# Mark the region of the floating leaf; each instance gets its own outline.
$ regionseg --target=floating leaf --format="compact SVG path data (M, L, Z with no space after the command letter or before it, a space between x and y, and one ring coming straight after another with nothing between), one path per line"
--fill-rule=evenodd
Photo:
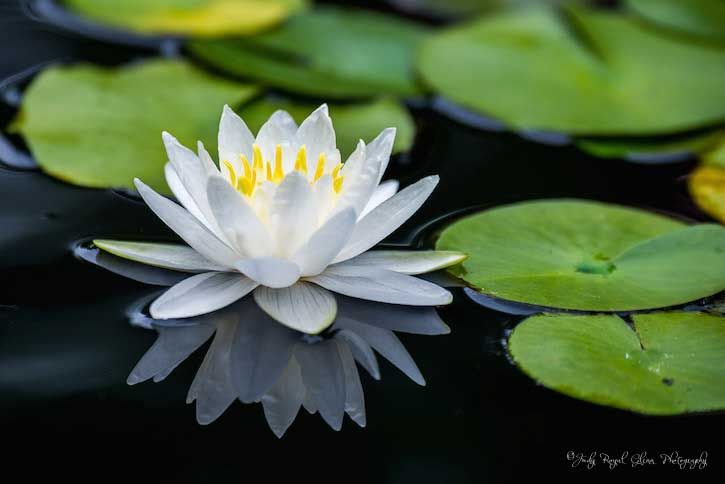
M541 315L530 317L516 327L509 339L509 349L517 365L527 374L547 387L579 399L648 414L665 415L725 409L725 317L689 312L661 312L633 315L634 331L625 321L614 315Z
M375 13L345 9L321 8L294 16L280 28L251 38L201 40L190 43L191 52L203 60L229 73L257 80L294 92L327 98L361 97L388 94L407 96L420 93L415 81L413 66L413 51L425 34L425 28L408 21Z
M12 128L22 133L40 167L51 175L74 184L93 187L133 187L133 179L138 176L155 189L170 193L164 178L163 167L167 160L161 137L163 130L171 132L185 145L195 147L198 139L202 140L210 152L216 151L216 137L221 109L225 103L234 105L249 99L257 92L256 88L211 76L184 62L156 60L115 69L109 69L85 65L51 67L39 75L27 89L20 112Z
M406 109L396 101L388 99L381 99L363 103L333 105L329 106L331 116L334 121L338 147L342 150L343 159L353 151L359 139L368 142L375 138L382 130L388 127L395 127L397 131L393 152L399 152L406 151L411 147L415 130L412 118ZM257 100L242 108L241 114L251 129L256 132L275 110L280 109L288 111L299 124L312 111L320 104L300 103L285 99L270 99Z
M688 183L688 187L691 195L698 206L706 213L710 215L721 223L725 224L725 169L718 166L704 165L696 169L690 176Z
M664 34L658 30L644 27L634 19L615 13L599 12L570 7L566 16L546 7L516 10L489 17L436 34L423 43L419 57L419 69L425 81L447 98L467 108L492 116L517 129L531 129L586 135L651 135L697 128L725 120L725 49Z
M647 20L664 27L685 33L721 41L725 41L725 3L721 0L627 0L627 4L633 11Z
M443 231L435 247L440 250L454 250L468 254L469 258L453 269L457 275L482 293L503 299L549 307L594 311L622 311L664 307L680 304L717 293L725 288L725 228L714 224L687 226L675 220L638 210L596 202L573 200L547 200L519 203L487 210L454 223Z
M594 138L577 140L576 144L583 150L595 156L605 158L619 158L642 162L659 162L676 161L688 158L695 154L705 151L714 146L723 135L723 131L706 131L708 132L661 138L626 138L604 139Z
M199 36L219 36L231 34L253 34L278 24L292 13L306 6L306 0L65 0L64 3L72 10L95 21L148 34L177 34Z

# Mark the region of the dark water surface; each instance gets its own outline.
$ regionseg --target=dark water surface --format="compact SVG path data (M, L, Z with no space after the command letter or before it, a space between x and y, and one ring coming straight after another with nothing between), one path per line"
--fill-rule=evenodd
M362 372L369 426L362 430L346 419L341 433L332 431L320 418L302 412L281 441L267 427L260 405L235 404L210 426L199 426L184 398L203 354L202 350L185 362L163 383L126 386L125 377L156 337L153 332L129 326L126 313L135 301L158 290L114 275L73 257L74 244L92 237L173 238L172 234L140 201L119 192L72 187L34 171L11 169L0 165L0 433L3 443L0 475L3 482L33 481L38 479L155 482L274 482L283 478L315 482L416 483L469 483L517 481L557 474L586 480L598 474L606 477L668 475L693 481L722 475L725 422L723 414L663 418L647 417L577 401L537 385L508 362L502 342L516 318L478 306L457 289L454 303L440 311L453 332L445 337L401 336L426 378L428 387L419 387L381 359L383 379L377 383ZM435 219L461 209L547 197L580 197L644 207L702 220L686 195L684 178L695 162L650 166L592 158L571 147L545 146L508 133L483 132L460 125L425 107L413 107L419 131L412 153L393 162L388 175L407 183L434 172L441 176L441 184L423 209L390 240L402 244L421 237L419 229ZM113 64L135 58L141 53L85 40L27 21L6 2L0 5L0 77L4 78L50 59L85 60ZM676 451L686 458L708 452L708 468L698 471L660 465L634 469L627 463L610 472L600 460L594 470L570 467L566 452L646 453L651 457ZM15 111L6 105L0 111L0 121L4 127Z

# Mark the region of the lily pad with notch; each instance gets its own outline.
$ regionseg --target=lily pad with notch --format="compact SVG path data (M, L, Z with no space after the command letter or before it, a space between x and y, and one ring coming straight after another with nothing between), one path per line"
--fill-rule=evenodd
M528 375L550 389L586 401L652 415L669 415L725 409L725 321L725 317L702 313L674 311L632 315L633 328L617 315L576 315L544 314L530 317L514 328L508 342L508 347L515 363Z
M417 65L424 81L446 98L466 108L497 119L513 129L565 133L580 136L652 136L706 127L725 121L725 92L720 88L725 82L725 49L690 39L671 36L656 29L647 28L631 16L571 6L565 9L543 7L518 9L490 16L434 34L422 44Z
M275 26L292 14L307 6L306 0L63 0L62 5L71 11L96 22L142 34L160 34L209 37L228 35L250 35Z
M427 28L409 21L362 10L321 7L292 17L278 29L248 38L231 38L193 41L188 45L192 54L215 67L234 75L258 81L296 93L327 98L349 98L385 95L415 96L421 92L416 80L413 65L414 51L426 35Z
M210 152L216 151L216 136L219 119L219 107L225 104L236 105L253 97L259 91L255 87L211 76L183 61L154 60L112 69L88 65L54 66L40 73L26 90L21 109L11 128L23 136L40 167L48 174L73 184L91 187L134 188L133 180L136 176L158 191L170 193L165 181L163 167L167 160L161 137L163 131L170 131L188 146L194 146L200 138Z
M455 250L468 254L470 258L450 270L480 292L501 299L553 308L587 311L630 311L674 306L715 294L725 289L725 227L714 224L688 225L670 218L631 208L584 200L541 200L498 207L463 218L444 229L436 243L437 250Z

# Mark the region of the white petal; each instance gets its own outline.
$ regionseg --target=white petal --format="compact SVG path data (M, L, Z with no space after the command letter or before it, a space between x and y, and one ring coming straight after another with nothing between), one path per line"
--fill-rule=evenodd
M224 267L210 262L190 247L176 244L137 242L96 239L92 243L100 248L119 257L158 267L175 270L192 272L223 271Z
M262 151L265 160L274 160L276 144L291 144L294 140L295 134L298 128L294 120L289 113L283 110L276 110L262 126L257 135L255 142Z
M265 226L259 219L252 208L240 193L224 180L218 177L213 177L208 179L206 190L210 205L217 224L219 225L232 246L240 253L248 257L257 257L269 255L271 243L270 236Z
M193 276L173 286L151 304L150 311L151 315L157 319L184 318L209 313L233 303L253 290L258 284L250 279L238 273L208 272Z
M313 276L322 272L331 262L345 244L352 233L356 220L356 214L353 208L348 208L327 220L291 258L299 267L302 276Z
M296 134L296 146L300 146L305 145L308 155L316 159L320 153L324 153L332 155L336 149L336 140L331 118L330 118L327 105L323 104L306 118L301 124Z
M376 267L410 275L421 274L445 268L460 263L468 257L464 254L454 251L437 251L433 250L423 251L370 250L339 264L341 266Z
M163 286L172 286L188 277L188 273L165 269L136 262L116 256L102 250L91 249L80 246L74 250L75 255L86 261L96 265L116 274L135 280L144 284Z
M358 222L352 235L346 246L336 258L334 262L340 262L358 255L367 250L382 240L395 230L419 209L432 192L439 180L439 176L429 176L406 188L379 206Z
M368 146L368 158L373 158L378 159L381 166L380 168L379 177L376 184L379 184L387 168L393 147L397 128L391 127L383 130Z
M366 157L364 161L357 169L346 172L343 177L342 189L336 205L337 211L346 207L353 207L357 214L361 214L370 199L376 188L380 167L380 163L378 159ZM365 156L365 147L361 140L356 151L361 152L361 156Z
M198 156L205 170L209 174L220 174L219 170L211 156L205 148L202 142L198 140L197 145Z
M292 172L285 177L276 190L270 209L270 222L271 232L276 243L276 254L282 257L290 256L308 239L313 231L318 227L317 222L318 217L314 194L310 184L301 172Z
M395 304L402 304L416 306L429 306L449 304L452 300L452 294L444 289L426 281L410 276L378 268L346 267L330 266L323 273L308 280L337 293L357 298Z
M252 156L254 137L249 129L242 119L227 105L225 104L220 122L218 136L218 143L220 168L225 177L228 178L228 171L223 161L229 161L235 168L238 174L242 172L242 165L239 157L243 154L251 161Z
M337 310L337 306L334 296L324 289L305 282L299 282L295 285L281 289L273 289L265 287L259 287L254 292L254 299L267 314L284 325L296 330L311 334L319 333L331 325L335 318Z
M362 212L359 218L363 217L372 211L373 209L393 196L397 193L399 186L399 182L396 180L386 180L376 187L376 188Z
M296 264L287 260L273 257L260 257L258 258L252 258L239 261L235 264L235 268L251 279L264 286L272 288L284 288L292 285L300 278L300 269Z
M209 224L206 218L184 185L172 164L167 162L164 167L165 179L174 196L181 205L185 208L198 220L208 228Z
M239 257L231 248L213 234L200 222L187 211L175 203L158 194L138 179L135 179L135 184L139 193L146 203L157 216L195 250L207 259L225 267L232 267L234 263Z

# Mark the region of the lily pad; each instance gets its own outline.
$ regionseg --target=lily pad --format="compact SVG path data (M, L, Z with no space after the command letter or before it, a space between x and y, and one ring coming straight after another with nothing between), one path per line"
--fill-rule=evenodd
M633 315L634 329L616 315L539 315L528 318L515 328L509 339L509 349L517 365L527 374L547 387L573 397L596 403L653 415L667 415L725 409L725 317L689 312L661 312Z
M306 5L306 0L65 0L64 3L70 10L96 21L146 34L176 34L198 36L219 36L233 34L252 34L272 27Z
M42 72L27 89L20 112L12 128L22 134L38 163L45 172L70 183L92 187L124 187L133 189L133 178L138 177L157 190L170 193L164 178L163 167L167 160L161 137L164 130L174 133L182 143L193 147L200 138L211 152L216 151L216 138L221 108L225 103L235 105L247 100L257 93L257 88L211 76L182 61L155 60L120 68L110 69L87 65L61 66L52 67Z
M713 165L704 165L697 168L690 176L688 182L688 187L691 195L696 204L705 212L717 220L721 223L725 224L725 168Z
M720 41L725 41L725 3L721 0L627 0L627 4L632 11L649 21L666 28L689 34Z
M391 99L379 99L368 102L349 104L333 104L329 105L330 114L334 122L338 147L342 150L343 159L352 152L360 139L367 142L372 140L384 129L388 127L395 127L397 131L393 151L397 153L409 150L412 144L415 131L413 120L406 108L396 101ZM302 103L286 99L274 98L264 98L253 102L242 108L241 115L245 120L252 131L258 130L274 111L280 109L287 110L298 123L318 107L320 103Z
M437 250L454 250L468 254L469 258L451 271L480 292L502 299L548 307L589 311L624 311L657 308L681 304L725 290L725 227L714 224L688 226L676 220L639 210L596 202L577 200L545 200L519 203L492 209L464 218L445 229L436 243Z
M543 7L515 10L488 17L432 35L421 47L418 65L423 79L446 98L467 108L498 119L516 129L561 132L579 135L655 135L704 127L725 120L725 50L697 41L670 35L644 26L634 18L619 13L596 11L575 7L568 8L565 15L555 9Z
M420 93L415 78L413 63L414 50L425 35L427 29L412 22L371 12L328 7L320 8L293 16L279 28L250 38L234 38L191 41L189 48L195 56L228 73L260 81L293 92L327 98L364 97L385 94L411 96Z
M592 155L604 158L620 158L643 163L654 163L684 160L709 149L716 145L723 135L723 131L705 131L707 132L662 138L618 138L612 139L608 138L602 139L594 138L577 140L577 146Z

